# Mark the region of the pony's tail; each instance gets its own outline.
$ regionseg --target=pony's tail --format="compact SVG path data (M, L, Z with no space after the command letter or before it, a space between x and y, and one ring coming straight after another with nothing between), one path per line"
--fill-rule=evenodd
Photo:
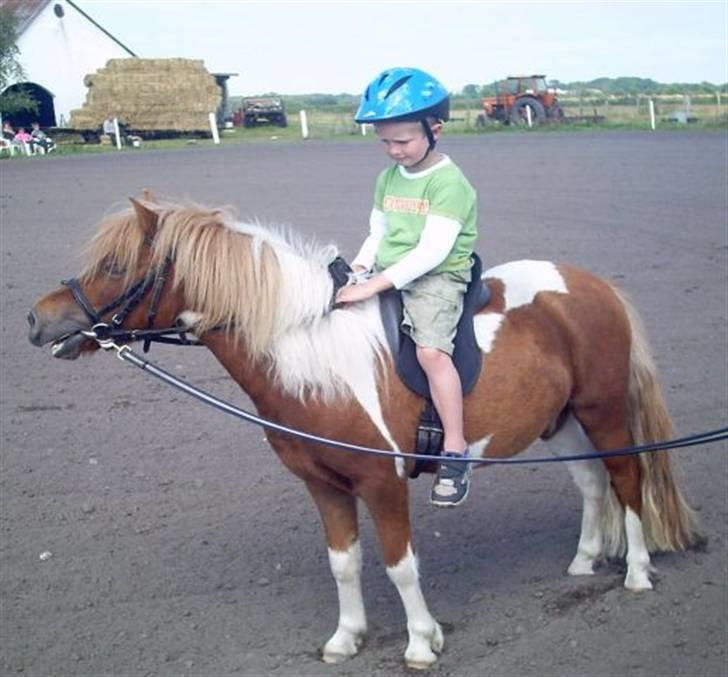
M669 451L640 453L642 512L641 518L648 551L681 551L705 541L696 513L688 504L674 478ZM641 445L670 440L673 436L673 428L643 322L631 302L622 291L614 289L625 310L631 330L630 371L628 401L628 424L634 445Z

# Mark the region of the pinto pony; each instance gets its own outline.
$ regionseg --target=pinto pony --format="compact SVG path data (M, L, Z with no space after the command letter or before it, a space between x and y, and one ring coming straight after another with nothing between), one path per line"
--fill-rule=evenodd
M148 196L105 221L89 246L87 266L76 283L84 303L66 285L36 301L29 315L31 343L39 346L53 342L53 355L71 360L98 346L78 332L90 328L94 313L102 308L108 322L107 305L165 262L168 270L157 293L147 293L125 318L123 327L146 328L151 308L156 311L155 326L171 326L180 319L194 332L250 397L262 416L289 427L354 444L401 452L411 451L424 402L398 380L375 299L331 311L333 284L326 267L336 254L334 247L316 248L255 224L238 223L224 210L157 202ZM483 359L482 373L464 403L466 436L475 457L501 458L515 455L540 437L549 438L557 454L613 449L668 439L673 433L642 324L625 296L587 271L543 261L515 261L492 268L483 275L492 299L473 319ZM414 463L408 459L356 455L268 431L267 439L286 467L304 481L322 517L339 600L339 624L323 649L323 661L336 663L357 654L367 629L360 579L362 559L358 535L357 504L360 498L369 510L381 541L386 571L404 603L409 639L404 658L410 667L426 668L443 649L443 632L429 611L421 589L410 524L407 475ZM626 555L626 589L650 590L650 551L687 549L700 538L697 520L674 482L668 452L566 463L583 497L583 515L576 553L567 570L570 575L592 575L595 562L605 556Z

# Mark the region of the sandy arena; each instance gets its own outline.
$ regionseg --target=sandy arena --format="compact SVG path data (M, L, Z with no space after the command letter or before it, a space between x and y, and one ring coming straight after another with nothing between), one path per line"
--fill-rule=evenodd
M2 614L0 674L31 676L405 675L406 617L384 571L371 523L363 510L364 590L371 631L359 656L337 667L321 664L318 651L337 625L336 593L317 512L303 485L283 468L256 428L214 411L104 353L70 363L28 343L26 315L34 300L80 270L80 253L102 216L147 187L162 195L236 207L241 219L287 224L306 237L335 242L351 258L364 236L375 175L387 162L373 138L341 141L277 142L170 151L18 159L0 162L0 224L2 275L0 420L2 425L0 592ZM710 541L704 550L655 556L655 591L635 595L623 589L623 563L605 563L593 577L571 578L565 572L578 542L581 500L565 468L554 464L491 468L475 474L470 500L457 512L437 510L428 505L430 477L412 483L412 513L423 589L431 610L446 631L446 651L429 673L434 676L726 676L728 461L726 443L676 451L685 491L699 511ZM481 236L477 248L487 266L520 257L570 261L615 281L631 295L647 326L679 435L725 426L728 407L728 144L725 132L507 133L445 138L441 147L459 163L479 192ZM176 374L245 408L250 402L204 349L154 346L149 357Z

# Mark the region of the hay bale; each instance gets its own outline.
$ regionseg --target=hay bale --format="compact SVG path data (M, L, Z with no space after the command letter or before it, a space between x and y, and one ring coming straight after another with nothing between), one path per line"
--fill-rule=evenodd
M205 68L202 60L176 58L166 59L150 59L126 58L109 60L104 68L85 76L84 83L88 88L86 100L82 108L71 111L71 127L79 129L98 129L108 115L116 117L130 128L137 130L173 130L181 132L190 132L210 129L208 115L217 111L222 99L222 92L215 79Z

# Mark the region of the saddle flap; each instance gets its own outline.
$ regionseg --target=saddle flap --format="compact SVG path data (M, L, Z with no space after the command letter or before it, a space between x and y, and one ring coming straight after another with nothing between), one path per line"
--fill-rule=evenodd
M473 317L476 312L486 305L490 297L489 288L481 281L482 263L478 256L473 253L472 277L464 298L463 312L459 322L454 343L453 361L460 377L464 396L469 393L476 383L482 364L482 354L475 337ZM388 342L398 374L406 386L422 397L431 398L427 379L417 360L415 342L401 329L402 317L402 302L400 290L393 289L380 293L380 310Z

